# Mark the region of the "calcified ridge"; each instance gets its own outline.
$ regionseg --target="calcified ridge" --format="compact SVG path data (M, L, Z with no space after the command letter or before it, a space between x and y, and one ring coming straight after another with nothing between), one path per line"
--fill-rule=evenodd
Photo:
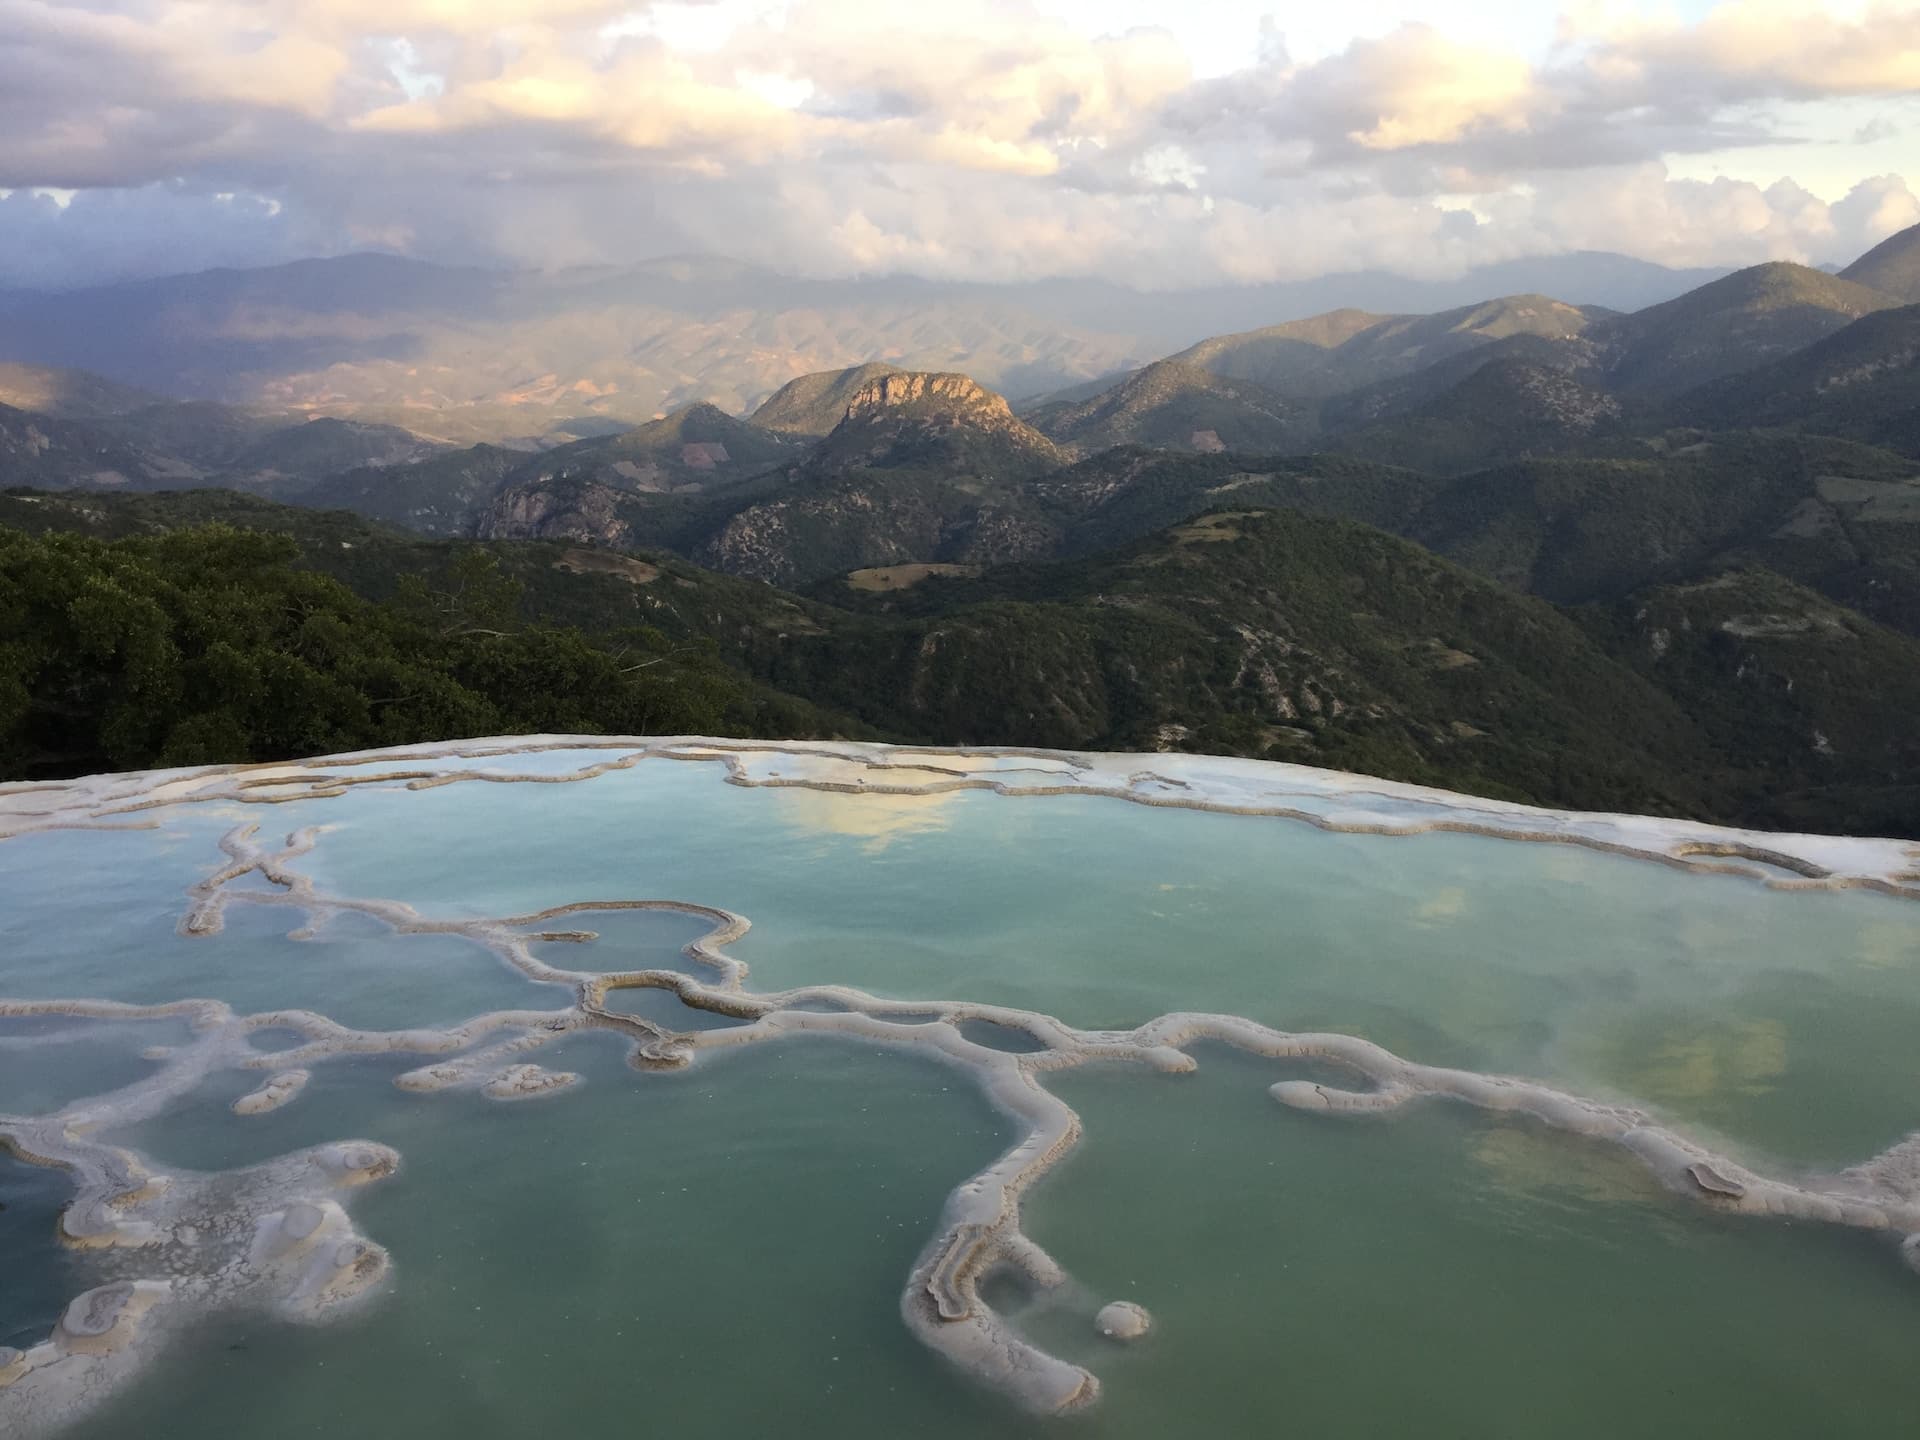
M414 1093L472 1088L505 1103L558 1094L579 1078L537 1063L543 1048L569 1035L604 1029L626 1037L636 1069L677 1071L707 1051L807 1036L851 1038L914 1050L965 1070L1022 1133L1008 1152L954 1190L900 1298L904 1321L931 1348L1032 1411L1055 1414L1091 1403L1099 1383L1087 1370L1033 1347L981 1297L984 1278L1015 1271L1042 1289L1064 1284L1064 1273L1019 1227L1023 1193L1078 1142L1079 1116L1041 1084L1045 1075L1095 1061L1135 1062L1169 1074L1193 1070L1195 1042L1215 1041L1258 1056L1339 1067L1352 1087L1283 1078L1269 1088L1276 1101L1303 1110L1372 1115L1429 1096L1522 1114L1570 1135L1622 1145L1668 1185L1710 1208L1882 1230L1920 1270L1920 1132L1851 1170L1798 1180L1762 1175L1632 1110L1519 1079L1420 1065L1352 1035L1284 1032L1231 1015L1169 1013L1128 1031L1080 1030L1039 1012L961 1001L890 1000L836 984L757 993L727 946L748 929L743 916L667 899L586 900L526 916L430 921L399 900L325 895L297 866L317 840L312 828L263 846L249 823L221 839L226 864L188 891L182 934L214 937L232 904L284 907L299 913L298 939L345 912L370 917L400 935L457 935L491 952L531 981L571 990L565 1008L496 1011L444 1029L358 1030L304 1009L240 1015L223 1002L193 999L146 1007L91 1000L0 1001L0 1017L71 1016L106 1022L181 1019L192 1033L145 1081L38 1116L0 1115L0 1146L31 1163L66 1170L76 1192L59 1221L62 1242L91 1251L105 1283L75 1298L47 1340L24 1352L0 1348L0 1427L21 1438L55 1430L128 1378L188 1321L226 1307L253 1306L299 1322L336 1316L373 1291L390 1269L386 1251L355 1232L344 1205L354 1187L393 1173L401 1158L383 1145L347 1140L220 1175L163 1172L142 1156L94 1137L165 1112L218 1070L258 1072L260 1084L232 1105L244 1117L296 1102L314 1066L354 1053L419 1056L395 1084ZM424 747L286 765L111 776L58 785L0 787L0 838L47 829L150 827L165 805L324 799L369 784L426 788L458 782L564 783L659 758L723 763L732 783L897 795L984 787L1009 795L1100 793L1147 804L1294 817L1329 829L1393 835L1445 830L1581 845L1694 869L1738 872L1780 888L1864 887L1920 898L1920 856L1898 842L1757 834L1632 816L1583 816L1475 800L1327 772L1197 757L890 750L886 747L545 738ZM592 914L653 908L706 918L710 930L687 947L688 970L577 971L546 963L533 947L593 939ZM735 1023L684 1032L607 1006L616 990L667 989L687 1006ZM560 750L606 749L608 759L560 773L522 773L473 763ZM1101 1309L1097 1328L1117 1341L1146 1333L1151 1317L1124 1301ZM1039 1048L1018 1054L974 1043L959 1027L980 1021L1022 1032ZM298 1043L263 1053L254 1037L292 1031Z

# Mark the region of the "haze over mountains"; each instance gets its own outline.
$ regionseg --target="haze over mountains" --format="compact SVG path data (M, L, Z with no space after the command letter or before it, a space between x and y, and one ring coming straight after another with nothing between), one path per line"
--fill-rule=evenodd
M1174 297L1071 313L1061 293L945 293L916 308L890 287L817 287L815 309L734 310L749 293L784 305L782 283L737 268L541 281L362 261L192 279L180 373L229 395L279 395L274 406L161 397L148 381L169 324L156 286L128 311L132 359L105 376L20 363L0 368L0 483L87 491L71 504L24 492L7 509L7 524L115 535L217 519L301 535L302 560L381 601L408 567L429 573L472 551L518 577L530 620L602 630L640 615L720 657L758 697L738 721L846 733L1112 748L1195 747L1292 758L1577 805L1626 805L1767 822L1920 832L1920 358L1919 226L1836 274L1777 262L1711 278L1633 310L1529 290L1420 314L1343 309L1154 346L1118 324ZM560 337L612 381L558 368L508 394L428 386L419 361L431 351L473 377ZM377 522L349 532L278 506L145 494L211 484ZM657 418L620 416L643 372L661 395L669 355L701 358L672 379L690 401ZM1021 401L935 353L1035 379L1100 374ZM101 292L36 300L39 329L5 329L14 348L49 335L62 305L105 315ZM892 315L903 329L852 353L830 350ZM488 424L514 442L457 446L447 435ZM72 354L111 344L73 321L63 333ZM426 387L374 405L382 375ZM343 416L304 420L324 384ZM477 317L457 334L456 307L479 295ZM345 282L360 268L377 282L365 297Z
M254 270L225 270L45 295L18 292L0 305L0 359L79 370L179 398L401 425L434 439L467 443L579 438L611 423L637 424L696 400L743 412L795 377L871 360L917 370L959 370L1017 400L1146 363L1260 314L1276 323L1342 305L1392 313L1423 312L1531 289L1614 309L1631 309L1687 291L1712 272L1676 271L1619 256L1582 254L1490 267L1450 282L1426 283L1383 274L1344 275L1304 284L1143 293L1089 280L993 286L896 279L832 282L794 280L728 261L697 258L648 262L618 271L565 271L549 275L453 268L373 254Z

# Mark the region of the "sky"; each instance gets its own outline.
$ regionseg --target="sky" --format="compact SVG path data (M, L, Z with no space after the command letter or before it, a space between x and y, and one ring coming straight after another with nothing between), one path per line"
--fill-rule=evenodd
M0 0L0 286L52 287L377 248L449 263L553 269L683 253L717 253L805 276L900 274L996 282L1091 276L1149 289L1301 279L1364 268L1448 278L1479 264L1578 250L1613 250L1666 264L1843 263L1920 215L1920 0L1572 0L1560 6L1509 0L939 0Z

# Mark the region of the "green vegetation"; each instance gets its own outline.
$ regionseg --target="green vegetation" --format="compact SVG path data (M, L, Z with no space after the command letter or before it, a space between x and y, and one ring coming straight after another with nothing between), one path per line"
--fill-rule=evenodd
M371 603L332 578L294 567L298 549L293 539L215 525L116 541L0 530L0 763L10 775L31 777L161 765L258 760L492 733L706 731L723 725L742 688L710 657L673 648L660 632L636 626L618 634L618 648L568 628L514 624L519 588L478 551L455 558L441 588L413 575L400 578L393 600Z
M1160 452L1115 450L1051 477L1037 488L1051 522L1063 531L1063 553L1090 553L1220 506L1277 506L1357 520L1401 535L1511 587L1565 604L1609 602L1649 585L1762 564L1894 628L1920 636L1920 465L1882 450L1822 438L1739 433L1681 433L1632 445L1632 459L1530 459L1451 479L1335 457L1172 456Z
M1121 445L1146 445L1179 451L1280 452L1300 448L1313 432L1312 410L1286 401L1250 381L1222 378L1193 365L1167 360L1145 367L1108 389L1082 401L1055 401L1024 413L1025 420L1053 440L1086 453Z
M322 509L343 508L383 523L401 526L424 535L453 537L470 533L476 508L490 501L513 473L529 462L527 454L487 444L426 459L406 467L358 467L322 480L297 495L300 503Z
M1871 313L1824 340L1765 365L1736 374L1682 396L1670 409L1674 420L1713 428L1774 427L1856 440L1920 458L1920 303Z
M1841 272L1842 278L1878 291L1907 303L1920 303L1920 224L1891 235Z
M1920 643L1867 622L1859 615L1765 570L1744 570L1688 584L1656 587L1616 604L1579 614L1589 633L1677 701L1721 765L1738 764L1755 798L1745 812L1747 819L1788 830L1844 828L1855 833L1920 834L1920 682Z
M195 758L256 758L480 731L680 729L1111 749L1185 748L1269 756L1571 807L1663 811L1753 824L1920 833L1920 454L1916 304L1898 305L1920 242L1920 226L1837 277L1791 265L1758 265L1628 316L1523 295L1424 318L1341 312L1217 340L1036 407L1025 420L964 375L862 366L795 379L747 421L700 403L646 424L536 453L486 446L451 453L402 431L172 403L61 371L0 370L0 392L51 408L0 411L0 474L75 487L68 493L0 492L0 753L14 773L44 774ZM147 493L208 478L237 489Z
M1920 645L1769 573L1728 585L1663 584L1581 611L1522 595L1367 526L1281 508L1238 486L1200 518L1076 559L922 576L908 588L876 591L835 579L805 598L706 571L662 551L631 555L559 542L424 541L339 513L303 511L221 491L152 496L0 495L7 603L0 644L10 676L9 772L45 774L206 757L261 758L485 731L691 729L750 736L854 735L934 743L1013 743L1088 749L1176 748L1268 756L1576 808L1627 808L1751 823L1920 834L1908 718L1920 704ZM1303 466L1260 483L1301 489L1434 484L1405 472ZM108 642L76 628L100 586L115 596ZM1217 481L1229 457L1187 457Z
M1559 351L1611 315L1608 311L1567 305L1541 295L1518 295L1428 315L1379 316L1349 309L1243 333L1210 338L1172 358L1224 377L1254 381L1288 398L1331 398L1417 372L1478 349L1528 336L1549 342Z
M1593 335L1611 351L1604 369L1617 389L1657 395L1675 394L1813 344L1866 314L1898 304L1898 300L1866 286L1801 265L1775 262L1743 269L1662 304L1619 318Z
M1465 474L1505 461L1576 450L1589 455L1611 450L1629 454L1640 448L1629 437L1621 401L1582 382L1577 372L1504 356L1474 365L1459 383L1403 414L1357 426L1329 439L1327 448L1362 459L1445 475Z

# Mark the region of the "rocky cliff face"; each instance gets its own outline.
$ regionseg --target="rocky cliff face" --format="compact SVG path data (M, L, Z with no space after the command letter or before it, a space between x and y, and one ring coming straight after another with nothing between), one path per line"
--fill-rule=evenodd
M803 488L799 493L747 507L732 515L692 558L723 572L790 586L869 567L918 562L988 565L1048 556L1058 543L1058 531L1018 498L999 505L960 492L945 482L894 484L884 475Z
M874 379L899 372L892 366L879 361L835 371L818 372L798 377L784 385L751 414L752 423L775 432L801 438L818 439L828 434L844 419L852 397Z
M852 420L880 411L915 406L923 410L933 408L988 421L998 418L1011 421L1013 417L1005 399L985 389L964 374L898 372L871 379L852 395L843 420Z
M821 444L807 467L815 474L834 474L857 468L918 468L952 475L971 474L989 481L1028 477L1061 464L1065 457L1054 443L1013 415L1005 399L958 373L899 373L875 377L853 392L841 422Z
M634 542L631 527L621 514L622 492L589 481L554 485L533 482L514 486L500 493L482 511L476 524L476 536L483 539L562 539L619 549Z

